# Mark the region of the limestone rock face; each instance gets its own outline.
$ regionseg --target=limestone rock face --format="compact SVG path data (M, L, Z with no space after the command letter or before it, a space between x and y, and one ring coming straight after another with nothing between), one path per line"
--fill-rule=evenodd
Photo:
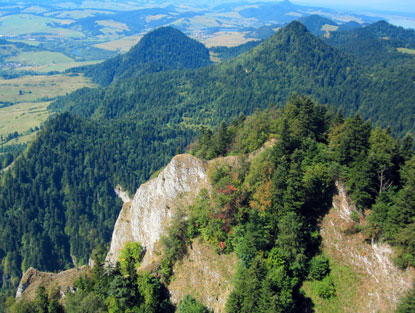
M59 293L61 298L64 298L68 292L74 292L74 288L75 282L79 277L88 273L88 267L84 266L78 268L74 268L57 273L41 272L31 267L23 274L16 293L16 298L23 298L27 300L32 300L35 298L37 290L41 286L45 288L47 292L51 289L56 289Z
M390 246L383 242L376 242L366 243L363 233L347 234L347 231L354 223L351 217L352 212L356 211L356 207L352 204L342 183L336 182L338 193L333 200L333 208L324 218L321 225L321 233L323 244L323 250L338 264L346 267L352 270L356 277L354 294L353 299L343 299L343 295L339 293L338 298L345 304L344 308L344 312L366 312L370 313L385 312L391 312L395 311L399 299L412 287L412 283L415 278L415 271L412 267L405 270L400 269L392 262L393 256L393 252Z
M110 249L106 259L107 263L113 265L117 262L119 254L126 242L132 241L141 243L146 250L146 256L151 256L154 250L154 245L160 238L169 224L172 217L176 209L182 206L188 205L192 199L194 199L201 189L209 187L206 165L204 162L191 155L184 154L175 156L172 160L160 174L155 178L140 186L131 202L125 202L115 225L112 237Z

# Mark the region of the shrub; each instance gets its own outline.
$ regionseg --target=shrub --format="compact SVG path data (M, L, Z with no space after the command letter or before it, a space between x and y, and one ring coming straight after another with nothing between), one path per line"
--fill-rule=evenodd
M321 254L316 256L310 261L309 278L309 279L316 280L322 280L330 271L328 258L324 255Z
M325 299L329 299L335 296L336 296L336 289L331 277L330 276L326 276L323 280L315 282L314 288L313 289L314 293L319 297Z
M182 300L179 305L177 309L177 313L209 313L209 310L201 303L196 300L191 296L190 295L186 295Z

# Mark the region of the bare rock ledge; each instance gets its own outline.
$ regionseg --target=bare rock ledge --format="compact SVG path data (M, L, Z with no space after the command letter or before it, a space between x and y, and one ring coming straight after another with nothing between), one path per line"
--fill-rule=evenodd
M174 157L170 163L160 173L157 177L141 185L138 189L132 201L125 203L116 222L112 237L111 246L106 258L108 264L113 265L117 262L119 254L126 242L140 242L146 251L146 257L143 262L151 257L156 243L163 234L177 208L183 206L196 196L202 188L209 188L206 163L191 155L186 154L182 154Z

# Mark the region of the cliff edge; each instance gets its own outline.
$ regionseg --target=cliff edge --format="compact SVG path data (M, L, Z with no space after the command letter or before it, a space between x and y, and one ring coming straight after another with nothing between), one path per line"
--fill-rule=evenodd
M311 291L307 294L312 297L315 307L315 311L320 313L331 312L366 312L370 313L393 312L396 308L400 298L410 289L415 278L415 271L412 267L405 270L400 269L392 262L393 256L393 251L389 245L383 242L367 241L364 233L352 231L357 222L352 220L352 212L356 211L356 207L351 202L342 183L336 183L338 193L333 199L333 207L324 218L321 224L322 247L323 251L332 261L332 277L337 290L336 297L326 300L313 296ZM360 219L364 224L364 219L361 215Z
M191 155L187 154L182 154L174 157L171 161L160 173L157 177L140 186L131 202L125 202L117 220L113 232L110 249L106 258L107 263L113 265L118 261L118 256L126 242L132 241L141 243L146 252L146 257L144 261L150 258L155 248L155 244L160 238L164 232L177 208L182 207L187 207L190 202L199 192L203 188L209 188L206 163Z

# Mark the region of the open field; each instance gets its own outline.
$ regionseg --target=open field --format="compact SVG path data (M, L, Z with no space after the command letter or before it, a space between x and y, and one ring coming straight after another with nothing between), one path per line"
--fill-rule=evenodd
M80 32L58 27L59 26L52 26L56 23L57 25L61 24L62 25L69 24L73 22L73 20L69 20L57 19L45 17L29 14L19 14L15 15L11 15L0 17L0 33L5 34L9 36L18 36L23 34L34 33L43 33L52 34L56 36L65 38L72 37L83 38L84 34Z
M35 46L39 46L41 43L40 41L24 39L9 39L8 41L12 42L16 42L19 43L17 42L23 43L29 45Z
M73 59L59 52L43 51L24 51L14 56L10 57L5 60L8 62L18 63L22 65L17 69L24 70L30 70L43 73L53 71L64 71L69 68L79 66L97 63L98 61L77 62Z
M106 50L115 51L125 52L129 51L131 47L138 43L142 36L136 35L138 36L131 36L125 37L121 39L111 41L94 45L94 47Z
M256 39L248 39L244 37L245 33L241 32L218 32L211 36L207 38L201 39L199 40L209 48L215 46L225 46L229 47L236 46L243 44L250 41L254 40Z
M397 49L399 52L408 54L415 55L415 49L401 48L397 48Z
M332 25L328 24L326 24L322 26L321 30L323 31L330 32L337 31L339 27L339 26Z
M15 62L23 64L23 65L36 66L65 63L73 62L73 59L70 58L61 53L57 52L43 51L37 51L35 52L23 52L13 57L9 57L6 61L11 62Z
M81 76L70 76L63 74L59 74L57 75L33 76L26 76L14 79L0 79L0 102L9 102L16 103L40 101L45 98L54 98L60 95L64 95L85 86L92 86L87 79ZM22 93L18 93L21 89Z
M87 9L83 10L79 10L63 11L49 12L44 15L48 16L52 16L58 18L62 18L77 19L89 17L94 16L98 14L114 14L114 12L112 12L101 10L90 10Z
M45 12L47 12L47 9L39 6L34 6L36 5L28 7L27 8L22 11L22 12L27 13L32 13L39 14Z
M27 132L32 128L38 127L50 116L51 112L47 110L47 107L51 101L47 102L33 102L19 103L9 107L0 108L0 136L5 136L16 131L21 134L25 134L8 142L6 145L28 142L34 135L34 133L24 133Z
M45 73L49 72L54 71L62 72L70 68L75 67L86 65L95 64L101 61L91 61L77 62L72 60L72 61L67 63L53 64L49 64L43 65L22 67L21 69L24 70L30 70L35 71L41 73Z
M0 48L0 56L5 57L18 53L19 53L19 49L18 49L13 45L1 45Z
M82 1L82 6L81 4L80 8L93 8L99 10L106 10L123 11L136 10L144 7L138 2L134 3L133 1L129 2L112 1L108 1L90 0L92 1L85 0L87 1Z
M15 104L6 107L0 108L0 136L5 136L16 131L20 134L23 134L31 129L41 125L47 119L51 112L47 110L47 107L55 97L68 93L85 86L94 86L88 80L81 76L71 76L60 74L61 75L39 76L27 76L15 79L5 80L0 78L0 102L10 102ZM30 133L9 142L8 144L20 143L28 141L34 133Z
M99 20L94 23L98 23L96 24L103 26L110 28L115 30L113 31L119 31L121 32L125 30L129 30L128 26L124 23L116 22L118 21L111 20L105 19L107 20Z

